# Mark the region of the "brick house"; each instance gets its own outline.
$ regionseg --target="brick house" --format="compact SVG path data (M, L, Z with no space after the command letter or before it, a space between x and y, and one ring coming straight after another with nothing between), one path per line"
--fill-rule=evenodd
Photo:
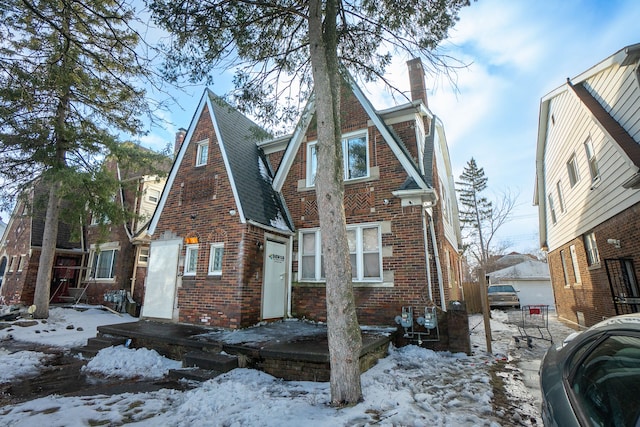
M640 119L640 43L622 49L546 95L541 101L536 162L536 186L535 203L539 208L540 242L542 248L547 250L557 312L563 318L587 326L613 315L640 311L640 294L637 279L637 267L640 263Z
M130 292L136 302L142 302L149 244L149 238L146 232L147 226L162 191L166 178L127 172L121 174L116 162L107 162L107 167L120 177L123 183L127 182L114 197L123 207L136 213L136 217L119 226L107 226L107 235L100 235L98 228L99 218L90 216L83 227L79 222L70 224L60 219L50 293L52 302L71 302L79 299L94 304L103 304L105 292L121 290ZM38 182L27 202L19 201L12 214L2 239L0 249L0 264L6 263L0 289L0 304L32 304L33 300L44 227L46 201L48 189L46 185Z
M34 297L35 286L44 229L46 202L48 198L48 187L37 180L32 190L25 200L19 200L14 209L0 241L0 264L5 266L0 284L0 304L8 305L17 304L32 305ZM82 264L84 252L82 248L79 229L80 223L69 224L62 220L59 224L51 286L51 295L55 297L66 293L66 288L79 286L79 268ZM72 233L75 226L76 233ZM79 237L72 238L74 234Z
M247 327L265 319L278 319L292 316L326 320L325 297L317 209L314 187L316 134L313 99L308 103L293 134L271 139L258 126L206 89L181 144L160 201L149 228L152 237L142 316L146 317L231 328ZM403 306L437 305L446 310L449 301L462 299L459 258L460 234L452 171L442 122L428 110L422 63L414 59L409 64L413 101L382 111L376 111L355 82L345 83L341 104L345 171L345 207L349 240L352 251L353 280L360 322L367 324L392 324Z

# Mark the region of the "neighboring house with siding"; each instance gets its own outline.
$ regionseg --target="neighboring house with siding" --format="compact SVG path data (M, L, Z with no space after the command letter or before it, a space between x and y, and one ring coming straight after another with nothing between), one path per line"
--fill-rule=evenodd
M548 251L548 258L558 314L563 318L588 326L613 315L640 311L640 294L637 279L640 260L640 43L626 47L544 96L541 101L536 160L536 182L535 203L539 208L540 242L542 248Z
M314 177L317 165L315 151L316 133L313 98L309 101L293 134L274 139L211 92L206 89L182 143L149 229L152 239L142 316L197 324L236 328L248 326L263 320L293 316L326 321L325 288ZM366 324L393 324L402 307L434 304L446 309L448 301L462 299L459 258L460 236L455 188L443 126L427 107L422 63L415 60L409 62L413 100L407 104L377 112L355 82L344 83L341 102L345 179L345 207L357 311L360 321Z

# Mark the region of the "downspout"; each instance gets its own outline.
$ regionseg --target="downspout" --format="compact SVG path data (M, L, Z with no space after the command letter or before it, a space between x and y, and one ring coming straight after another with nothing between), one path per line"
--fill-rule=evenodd
M141 247L138 245L134 245L135 251L135 256L132 276L130 280L131 281L131 285L130 289L131 297L133 300L135 285L136 285L137 275L137 271L139 264L139 256L140 256L139 252Z
M430 262L430 257L428 245L427 218L426 220L426 209L424 208L421 210L422 216L423 234L426 265L427 282L429 302L432 303L433 301L433 296L431 279Z
M292 305L292 283L293 247L293 235L290 235L289 238L288 259L289 257L287 278L288 284L287 310L287 319L292 317L291 311Z
M429 222L430 231L432 240L432 244L434 252L437 274L438 278L440 295L441 303L441 309L446 312L446 306L444 294L443 278L440 263L439 255L436 238L435 231L432 218Z
M124 194L121 183L122 182L120 169L118 164L116 162L116 167L118 180L119 184L119 189L121 200L122 208L124 211ZM132 233L131 232L127 227L126 221L125 223L124 221L123 226L128 237L130 241L133 237Z

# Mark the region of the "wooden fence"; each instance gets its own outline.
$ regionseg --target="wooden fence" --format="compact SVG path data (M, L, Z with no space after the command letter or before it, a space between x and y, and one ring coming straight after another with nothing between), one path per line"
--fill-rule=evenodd
M464 298L468 314L482 313L481 290L477 282L464 282L463 285Z

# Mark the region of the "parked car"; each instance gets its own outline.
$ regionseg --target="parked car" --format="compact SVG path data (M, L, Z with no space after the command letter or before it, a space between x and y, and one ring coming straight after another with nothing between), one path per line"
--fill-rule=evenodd
M512 285L490 285L488 288L488 299L490 308L503 307L510 307L520 309L520 301L516 291Z
M613 317L597 324L586 331L570 335L559 348L552 346L545 355L542 361L540 371L540 380L542 396L542 417L545 426L600 426L613 427L640 426L640 313Z

